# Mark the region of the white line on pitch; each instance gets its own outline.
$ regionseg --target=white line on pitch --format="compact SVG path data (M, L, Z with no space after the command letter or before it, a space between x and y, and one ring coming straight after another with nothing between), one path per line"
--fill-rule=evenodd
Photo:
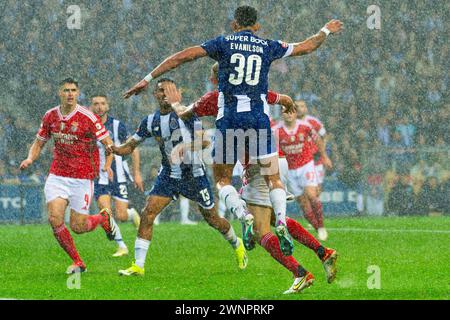
M437 230L417 229L376 229L356 228L327 228L327 230L334 231L340 231L361 232L404 232L425 233L437 233L450 234L450 230Z

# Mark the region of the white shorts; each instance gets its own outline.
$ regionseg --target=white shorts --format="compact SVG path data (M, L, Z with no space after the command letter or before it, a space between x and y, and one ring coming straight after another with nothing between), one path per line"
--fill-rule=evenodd
M317 178L317 181L319 185L323 184L324 179L325 175L325 169L323 165L324 164L318 164L320 165L315 165L315 169Z
M304 192L304 187L317 187L318 185L317 177L314 164L314 161L311 161L299 168L291 170L289 170L288 175L288 182L289 190L293 193L295 197L301 196Z
M250 168L249 175L248 184L243 187L241 196L247 203L257 205L272 207L269 194L269 189L265 181L264 177L260 175L260 169L258 165L252 165ZM279 158L279 163L280 179L286 187L287 181L288 166L286 158Z
M80 214L89 214L89 210L93 195L94 188L93 185L93 181L88 179L78 179L59 176L50 174L47 179L45 184L44 191L47 204L57 198L62 198L68 200L70 208Z

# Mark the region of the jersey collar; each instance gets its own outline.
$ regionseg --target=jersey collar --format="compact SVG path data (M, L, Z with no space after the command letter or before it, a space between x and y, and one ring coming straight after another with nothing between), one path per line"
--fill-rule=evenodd
M57 111L58 115L60 119L60 120L67 121L79 110L80 106L77 104L73 111L69 114L65 116L62 115L61 110L61 105L58 106Z

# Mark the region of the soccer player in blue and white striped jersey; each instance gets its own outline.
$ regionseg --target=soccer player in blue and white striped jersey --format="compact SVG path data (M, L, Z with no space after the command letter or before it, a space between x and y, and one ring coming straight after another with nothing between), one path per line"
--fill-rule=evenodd
M129 209L128 192L128 182L134 182L135 186L143 192L143 182L140 170L140 161L139 150L135 149L132 154L132 165L133 173L131 175L127 160L120 156L114 155L109 173L100 169L99 177L95 179L94 190L94 195L99 209L107 208L112 211L112 199L114 199L114 213L116 221L133 221L137 228L139 226L140 218L138 212L134 209ZM91 102L92 104L91 108L94 113L98 115L113 141L114 145L119 145L125 142L128 137L128 132L123 122L110 116L109 113L110 108L108 96L100 94L93 96ZM118 225L114 240L118 245L118 249L112 256L119 257L128 254L128 249L122 238ZM106 160L104 146L97 143L100 153L100 168L104 168Z
M197 117L192 117L188 120L184 121L180 119L166 100L165 93L165 87L174 81L168 79L160 79L157 84L154 93L160 107L158 111L144 118L135 134L119 147L111 146L111 150L116 154L121 155L130 154L138 144L148 138L153 137L158 142L162 158L161 168L155 183L149 194L147 204L142 213L140 226L135 244L135 261L130 268L118 271L122 275L143 275L146 256L152 237L154 220L170 203L181 195L197 203L201 213L209 225L218 230L234 249L239 268L244 269L247 264L247 256L242 240L236 236L233 228L227 220L219 216L215 207L213 195L201 157L201 150L209 145L208 141L203 141L202 137L203 133L201 122ZM195 137L201 136L199 140Z

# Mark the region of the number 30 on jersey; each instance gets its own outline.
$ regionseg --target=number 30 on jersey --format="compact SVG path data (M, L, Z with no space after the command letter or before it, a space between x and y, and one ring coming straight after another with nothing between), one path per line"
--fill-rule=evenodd
M230 63L238 65L234 68L237 73L231 73L229 77L229 82L234 85L240 85L243 81L245 75L245 83L249 85L254 86L258 84L260 75L262 60L260 56L256 55L251 55L247 58L243 55L239 53L236 53L231 56Z

